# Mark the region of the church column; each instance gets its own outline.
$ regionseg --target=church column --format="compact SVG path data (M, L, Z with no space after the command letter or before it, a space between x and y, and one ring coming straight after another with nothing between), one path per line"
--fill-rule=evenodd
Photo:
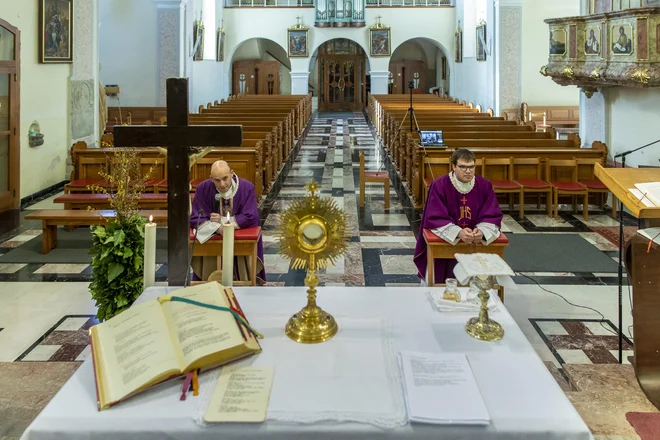
M499 115L503 109L516 109L520 107L522 100L521 86L522 58L522 12L523 0L494 0L494 7L495 17L494 48L493 52L495 81L494 87L495 93L495 114Z
M370 71L370 77L371 81L370 94L388 94L389 71Z
M172 77L183 77L185 73L185 7L189 0L152 0L156 3L157 11L158 65L159 95L159 106L166 106L166 79Z
M291 95L306 95L309 91L309 71L300 71L296 72L291 70L290 74L291 78Z
M99 115L98 108L99 98L98 89L99 71L98 67L97 20L97 0L77 0L74 5L75 40L71 73L69 80L69 140L67 148L67 156L66 179L72 170L72 166L69 147L75 142L84 141L88 144L94 144L99 137Z

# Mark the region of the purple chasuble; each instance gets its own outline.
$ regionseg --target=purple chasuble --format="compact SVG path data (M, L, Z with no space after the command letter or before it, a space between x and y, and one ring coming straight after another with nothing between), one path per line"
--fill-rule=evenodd
M223 209L223 204L228 207L230 200L219 199L221 201L216 201L216 194L219 194L211 179L206 179L197 186L192 206L192 212L190 218L190 226L195 229L197 225L209 220L212 212L223 214L228 208ZM233 198L233 208L231 214L235 218L236 222L241 229L257 226L260 226L260 219L255 192L255 188L252 183L239 177L239 186L237 191ZM258 243L258 257L263 264L263 247L262 238L260 237ZM265 282L266 278L265 269L262 269L256 276ZM203 212L198 222L198 214L201 208Z
M474 229L480 222L490 223L500 227L503 216L490 182L481 176L475 176L475 183L473 189L467 194L460 193L451 182L449 175L444 175L434 180L429 190L428 198L425 205L414 257L414 261L418 269L418 277L425 280L427 267L427 247L423 235L423 229L436 229L452 223L460 227ZM455 278L453 270L458 261L454 259L434 259L434 265L435 283L444 283L447 278Z

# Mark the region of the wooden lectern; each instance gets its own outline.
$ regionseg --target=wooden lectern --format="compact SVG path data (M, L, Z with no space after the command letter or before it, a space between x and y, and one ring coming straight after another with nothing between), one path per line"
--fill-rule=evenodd
M632 302L634 349L634 358L632 363L641 388L651 402L660 410L660 246L653 243L649 250L649 240L638 234L628 243L625 253L625 264L628 275L629 282L632 287ZM660 207L648 207L629 191L637 183L660 181L660 169L644 168L603 168L600 164L595 164L595 174L640 222L640 229L660 225Z

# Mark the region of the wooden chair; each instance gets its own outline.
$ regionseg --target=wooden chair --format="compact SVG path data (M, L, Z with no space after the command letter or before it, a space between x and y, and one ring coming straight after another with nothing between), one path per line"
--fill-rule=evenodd
M531 112L529 114L528 121L536 122L536 131L544 132L550 127L547 123L547 117L546 112L539 112L535 113Z
M520 204L524 206L524 201L522 187L519 183L513 180L514 173L513 170L513 158L499 159L490 159L484 158L483 161L482 172L483 172L482 176L488 179L491 183L496 194L509 194L509 200L510 210L513 211L513 195L518 193ZM488 170L498 167L504 170L503 179L492 179L489 175ZM491 171L490 176L495 174ZM499 172L496 176L499 177Z
M443 175L448 174L451 169L450 162L450 158L424 158L422 170L423 190L423 200L425 205L428 196L428 192L433 180Z
M385 171L375 171L377 172L369 171L370 172L365 171L365 158L364 151L360 151L360 208L364 208L365 204L365 183L383 183L384 187L384 205L385 209L389 209L390 203L390 180L389 173Z
M558 220L558 213L559 205L558 201L559 195L570 195L574 197L583 196L584 200L583 205L583 216L584 220L588 220L588 191L585 186L578 182L578 169L576 159L570 160L547 160L546 165L546 178L552 187L554 196L554 218ZM571 175L570 180L563 177L566 173L561 170L569 169ZM553 175L553 169L555 169L555 173Z
M580 183L587 188L589 194L596 193L601 195L600 205L603 209L607 200L607 196L610 191L594 174L594 165L597 163L603 165L603 160L593 158L589 159L576 159L578 170L578 183ZM613 203L612 210L612 217L616 219L616 204ZM588 171L584 169L588 167Z
M537 203L537 208L540 208L540 195L546 193L546 200L547 216L552 217L551 207L552 187L549 183L541 178L542 172L541 160L537 157L535 158L514 158L512 162L513 164L513 180L521 186L521 199L519 215L522 220L524 217L524 201L526 193L536 193L538 198ZM525 166L535 166L535 172L522 174L521 169Z

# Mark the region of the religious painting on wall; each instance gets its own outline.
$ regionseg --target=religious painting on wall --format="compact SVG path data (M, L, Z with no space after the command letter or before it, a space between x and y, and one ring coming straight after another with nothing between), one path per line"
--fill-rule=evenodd
M550 31L549 52L550 55L566 55L566 50L567 34L565 29L555 29Z
M299 27L296 27L288 29L288 57L309 57L308 46L308 28L300 29Z
M390 28L379 24L370 28L370 56L391 56L391 33Z
M73 22L74 18L73 9L73 0L39 0L39 41L40 55L39 59L40 63L71 63L73 60L73 45L74 31Z
M459 26L457 30L455 33L455 62L460 63L463 61L463 34L462 30Z
M486 61L486 22L481 21L476 28L476 61Z
M195 21L193 25L193 61L202 61L204 52L204 25L202 20L200 16L200 20Z
M224 61L224 53L225 35L224 30L225 29L221 28L218 30L217 41L217 61L220 62Z
M601 41L600 43L601 29L599 25L588 24L585 31L585 55L600 55L601 51Z
M628 23L613 25L612 27L611 36L612 46L611 50L613 55L630 55L633 51L633 42L632 37L634 34L633 26L629 23Z

